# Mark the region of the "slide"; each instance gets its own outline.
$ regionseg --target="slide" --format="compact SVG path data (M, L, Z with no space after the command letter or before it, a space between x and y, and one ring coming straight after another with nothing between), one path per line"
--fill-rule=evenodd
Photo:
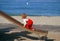
M48 31L46 31L38 30L40 31L36 30L32 31L28 29L27 29L24 27L23 27L22 23L21 23L15 19L1 11L0 12L0 16L2 16L11 22L15 24L21 28L21 29L34 33L42 35L40 34L42 34L46 36L48 35Z

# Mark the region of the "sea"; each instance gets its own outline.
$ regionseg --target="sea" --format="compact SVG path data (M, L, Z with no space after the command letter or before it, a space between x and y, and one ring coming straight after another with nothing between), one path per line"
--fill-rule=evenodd
M60 16L60 1L58 0L0 0L0 11L2 11L9 15L16 15L16 16L21 14L24 13L25 13L30 16Z

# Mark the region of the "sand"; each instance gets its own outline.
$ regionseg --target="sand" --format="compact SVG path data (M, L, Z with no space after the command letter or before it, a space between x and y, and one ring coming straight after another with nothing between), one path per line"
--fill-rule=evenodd
M47 30L48 32L48 36L47 40L40 40L42 39L39 40L39 35L33 34L35 33L26 32L21 29L17 26L7 20L1 16L0 17L0 34L1 32L0 37L1 37L0 40L2 41L6 41L4 40L9 41L19 41L17 40L21 41L60 41L60 16L50 16L52 17L44 16L27 16L30 18L34 21L34 25L33 26L34 28L39 30L39 29L43 30ZM12 16L12 17L21 22L22 22L21 18L19 17L21 16ZM24 32L21 32L22 31ZM3 33L2 34L2 32L3 32ZM40 38L41 38L41 37L40 36Z
M31 18L33 20L34 24L39 25L60 25L60 16L28 16L28 18ZM9 21L4 18L0 16L0 23L11 23ZM10 16L12 17L21 22L22 22L22 21L20 17L21 16Z

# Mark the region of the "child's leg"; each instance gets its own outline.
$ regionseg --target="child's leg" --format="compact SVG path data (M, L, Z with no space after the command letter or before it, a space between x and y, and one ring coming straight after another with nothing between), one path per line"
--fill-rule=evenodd
M25 27L28 29L33 30L34 30L31 24L29 26L27 23Z
M24 26L28 29L29 29L29 25L27 24Z

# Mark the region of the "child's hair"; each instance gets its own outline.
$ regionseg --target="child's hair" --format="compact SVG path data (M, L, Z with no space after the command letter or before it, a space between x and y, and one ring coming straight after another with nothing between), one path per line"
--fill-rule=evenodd
M23 13L20 15L24 18L26 18L28 16L24 13Z

